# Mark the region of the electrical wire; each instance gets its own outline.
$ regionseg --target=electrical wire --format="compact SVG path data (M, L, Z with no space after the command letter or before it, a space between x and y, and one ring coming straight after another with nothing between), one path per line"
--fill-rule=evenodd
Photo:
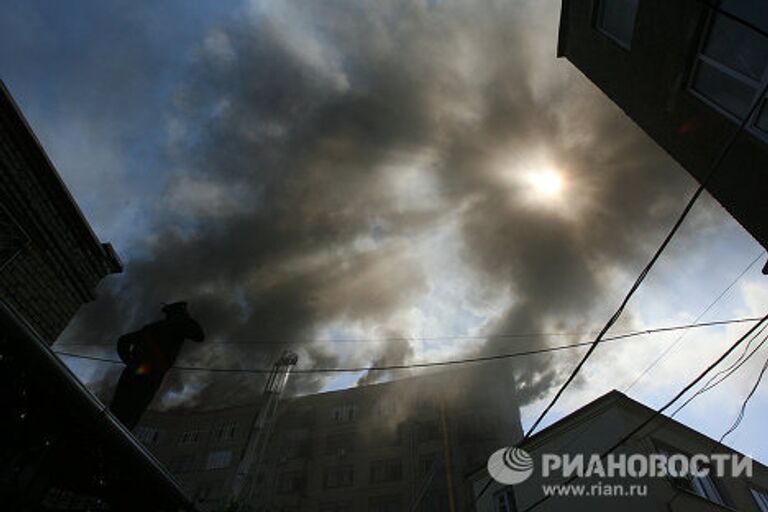
M538 349L470 358L442 361L395 365L341 368L320 368L294 369L291 373L354 373L366 371L390 371L432 367L448 366L483 362L521 357L549 353L591 345L591 340L577 343L560 345ZM719 326L759 321L761 318L752 317L743 318L655 328L630 332L606 338L605 342L612 342L645 335L668 332L684 329ZM198 371L228 373L242 373L267 374L271 372L272 368L226 368L183 366L174 366L170 368L181 371ZM79 359L97 361L116 364L124 364L120 359L86 355L54 350L57 355Z
M758 377L746 398L744 400L741 406L740 411L730 428L720 437L719 442L722 443L724 439L738 428L745 416L746 407L758 388L768 367L768 359L767 357L758 376Z
M730 365L724 369L718 372L710 378L704 386L691 396L672 413L670 417L674 417L682 409L699 396L708 391L714 388L727 379L737 371L768 341L768 337L764 338L748 355L749 348L753 341L762 334L766 327L765 324L750 340L741 355Z
M723 361L760 327L768 321L768 313L761 320L754 325L744 334L740 337L713 362L690 382L679 391L676 395L660 408L652 411L651 415L626 434L610 448L601 454L601 460L617 449L659 417L676 402L683 396L716 367ZM523 510L522 512L530 512L548 500L552 496L547 494ZM576 474L560 485L568 485L579 478Z
M532 433L558 401L564 392L574 380L581 369L600 343L607 332L616 322L631 298L634 294L666 248L678 230L705 189L705 187L717 170L739 135L753 116L768 91L768 82L751 105L749 110L723 146L713 161L709 170L702 180L665 238L648 263L641 272L617 309L607 322L590 347L552 399L526 432L521 442L529 438Z
M764 255L765 251L761 250L757 255L736 277L696 318L693 323L697 323L737 284L741 279ZM686 330L678 336L673 343L658 355L651 364L646 367L625 389L624 392L627 393L641 380L670 352L685 338L689 331Z
M321 338L305 340L285 341L260 340L256 341L220 341L211 344L220 345L247 345L251 346L262 345L288 345L302 343L380 343L403 341L421 341L425 342L436 341L484 341L490 339L513 339L543 337L560 337L591 336L594 331L589 332L546 332L524 333L503 333L484 335L451 335L422 337L416 336L385 337L379 338ZM67 343L60 346L111 346L113 342L106 343Z

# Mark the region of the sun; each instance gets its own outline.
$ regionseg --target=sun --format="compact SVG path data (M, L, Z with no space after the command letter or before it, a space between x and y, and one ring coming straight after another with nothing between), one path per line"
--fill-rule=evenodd
M564 181L561 174L552 169L545 169L530 172L527 176L527 180L528 184L535 195L542 199L557 199L561 197L564 189Z

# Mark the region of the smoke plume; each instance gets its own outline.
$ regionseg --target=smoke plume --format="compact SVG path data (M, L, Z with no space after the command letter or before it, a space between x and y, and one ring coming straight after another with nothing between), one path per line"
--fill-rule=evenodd
M426 358L506 352L548 345L546 336L522 340L492 337L496 334L592 329L618 296L609 286L617 274L635 271L676 212L687 183L685 174L567 62L555 58L559 1L406 1L384 2L350 0L330 2L268 2L213 30L199 48L184 84L179 85L169 125L168 148L169 175L163 201L154 214L153 233L131 250L125 273L102 288L98 301L86 307L66 336L110 344L118 335L157 318L160 303L185 299L208 333L208 342L185 347L184 363L225 367L267 367L283 348L299 352L301 368L412 362ZM339 343L327 340L342 332L383 339L433 334L411 331L412 321L439 290L476 323L471 330L490 336L485 342L458 349L439 345L432 353L416 342ZM211 407L253 400L260 387L259 377L176 372L166 377L164 404ZM526 401L542 396L560 377L561 367L548 357L505 366ZM523 178L529 172L548 167L560 170L564 180L562 198L536 198ZM291 382L292 392L316 392L327 380L321 375L298 375ZM381 375L368 372L357 383L372 383ZM452 333L448 322L438 332Z

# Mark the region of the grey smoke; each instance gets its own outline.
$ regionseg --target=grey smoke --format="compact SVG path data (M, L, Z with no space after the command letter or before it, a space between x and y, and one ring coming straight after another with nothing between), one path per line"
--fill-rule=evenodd
M606 287L611 270L638 268L675 213L689 183L681 170L566 62L555 60L558 1L349 2L283 2L216 28L201 46L185 83L179 86L167 150L173 172L142 256L128 262L125 274L102 290L100 300L84 309L66 336L103 343L156 317L160 302L184 298L209 333L209 344L187 347L184 363L217 366L268 366L283 347L298 351L302 368L355 364L395 364L413 361L418 351L405 340L370 345L314 343L325 325L350 323L381 336L408 336L393 319L431 289L428 267L412 250L414 241L453 220L462 241L460 256L479 294L511 298L509 309L480 328L483 333L592 329L609 298ZM505 184L500 168L521 166L541 153L564 167L574 187L573 211L562 213L528 205L514 183ZM260 385L259 377L176 373L166 379L166 405L215 406L252 400ZM504 366L527 402L542 395L556 382L564 367L544 357ZM400 171L412 164L429 184L423 197L421 184L410 201L401 201L391 182L404 183ZM489 354L547 345L548 338L517 340L491 338L474 351ZM320 390L327 376L301 376L291 380L292 393ZM373 382L382 375L369 373L358 384Z

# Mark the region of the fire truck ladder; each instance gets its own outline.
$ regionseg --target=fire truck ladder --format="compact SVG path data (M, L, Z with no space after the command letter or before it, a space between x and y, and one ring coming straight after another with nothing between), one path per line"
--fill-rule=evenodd
M259 485L257 478L263 462L264 456L275 421L280 398L291 371L298 361L298 355L286 350L274 364L264 388L261 407L252 423L247 442L233 479L230 500L239 506L251 501L254 496Z

